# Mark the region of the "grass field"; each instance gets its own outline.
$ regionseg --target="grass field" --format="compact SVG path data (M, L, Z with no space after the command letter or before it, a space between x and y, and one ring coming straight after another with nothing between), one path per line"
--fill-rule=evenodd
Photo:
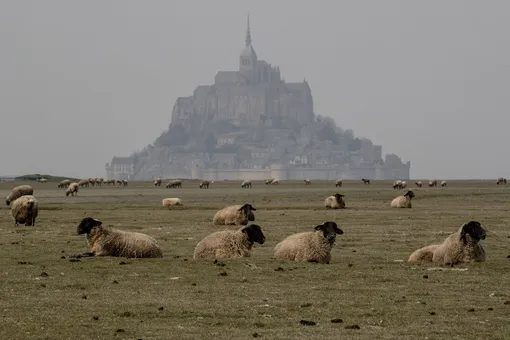
M15 227L7 205L0 205L0 339L254 339L510 339L510 186L497 186L494 181L449 181L449 187L412 189L416 194L412 209L390 209L389 202L403 190L392 190L390 181L376 181L369 185L348 181L339 191L332 181L314 181L310 187L300 182L285 182L271 187L255 181L252 189L240 189L240 182L214 182L209 189L198 189L198 182L184 182L182 189L155 188L149 182L130 182L128 187L93 187L80 189L78 197L65 197L65 189L56 189L56 183L32 183L40 208L36 227ZM230 228L211 225L214 213L225 205L251 203L256 209L256 221L265 233L267 243L253 247L251 258L215 264L211 261L195 262L192 257L196 243L211 232ZM88 250L85 237L76 234L77 223L85 216L95 217L107 225L151 235L159 241L164 253L164 259L86 258L70 260L67 255ZM487 239L482 241L487 255L487 262L456 266L467 270L430 270L435 266L410 264L406 261L411 252L424 245L440 242L470 219L480 221L487 231ZM330 265L271 260L274 246L289 234L309 230L327 220L336 221L345 233L337 237ZM337 192L346 193L347 210L327 211L323 206L324 198ZM180 197L186 206L169 210L161 208L161 198ZM0 197L6 197L13 186L22 182L0 183ZM316 325L301 325L300 320L314 321Z

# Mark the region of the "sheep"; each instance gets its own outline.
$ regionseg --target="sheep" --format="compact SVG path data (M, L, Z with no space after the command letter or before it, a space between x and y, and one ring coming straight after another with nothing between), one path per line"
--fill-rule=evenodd
M506 185L507 183L507 182L506 178L501 177L500 176L497 180L496 184L498 185L502 184Z
M447 186L447 182L443 180L441 183L441 187L446 187Z
M401 188L404 189L407 187L407 182L406 181L402 181L401 184Z
M244 180L241 184L241 188L251 188L252 186L252 182L249 180Z
M390 207L395 208L412 208L411 199L416 196L415 195L413 191L409 190L404 193L404 195L399 196L392 200L390 204Z
M27 226L35 226L35 221L38 215L38 202L36 198L32 195L24 195L13 201L10 212L15 221L15 226L18 226L19 223L23 223Z
M343 183L343 181L339 179L335 181L335 187L342 187Z
M96 179L94 178L89 178L88 180L90 186L91 184L94 188L96 181Z
M123 186L128 186L128 181L125 179L124 179L121 181Z
M363 183L366 184L370 184L370 179L368 179L362 178Z
M154 186L161 186L162 181L161 178L156 178L154 181Z
M311 181L308 177L307 179L304 179L305 186L306 185L311 185Z
M62 180L57 186L59 188L67 188L71 182L71 180L67 179L66 180Z
M250 204L246 204L242 205L234 205L225 207L215 213L213 217L213 224L218 225L247 225L249 221L254 221L255 217L253 213L256 209Z
M103 226L101 221L91 217L86 217L82 219L77 228L78 235L86 234L86 238L91 251L86 253L80 254L80 256L109 256L118 257L141 258L162 258L163 254L156 240L152 237L142 233L125 231L109 227Z
M202 259L213 258L218 260L223 259L232 259L250 257L250 253L254 243L264 244L265 240L265 237L260 227L254 223L247 226L244 226L237 230L230 230L214 232L201 240L196 246L193 257L195 259Z
M73 196L77 196L78 191L79 187L78 183L74 182L69 185L66 191L66 196L69 196L70 193Z
M171 180L166 184L166 188L181 188L182 186L182 181L180 180Z
M469 221L461 226L458 231L450 235L440 244L435 244L424 247L417 250L410 255L408 262L432 262L452 266L460 263L481 262L485 261L485 252L479 241L486 239L486 232L479 222L475 221Z
M423 184L422 181L416 181L415 184L417 187L421 188Z
M78 186L83 187L89 187L89 179L83 179L78 182Z
M116 182L119 186L123 184L123 180L116 180Z
M429 183L429 187L436 187L437 185L437 180L430 180Z
M400 180L395 180L393 183L393 189L402 189L402 181Z
M208 190L210 183L208 180L204 180L199 184L199 188L205 188L203 189L207 188Z
M303 261L329 264L331 260L331 250L336 238L337 234L343 234L343 231L339 228L335 222L328 221L315 227L314 231L297 233L289 236L274 247L274 257L278 260Z
M271 184L274 180L274 178L269 178L271 179L267 179L265 182L266 185Z
M40 183L47 183L47 179L45 178L39 178L37 181Z
M165 207L169 207L175 205L182 206L183 204L182 200L179 198L164 198L162 201L162 206Z
M105 181L104 180L103 178L96 178L96 185L101 186L103 185L101 184Z
M278 185L279 184L279 180L277 179L273 179L270 184L273 185Z
M326 208L339 209L343 209L345 208L345 204L344 195L336 193L335 195L327 197L324 202Z
M10 205L11 202L24 195L33 195L34 191L34 189L29 185L19 185L21 186L14 187L11 192L6 198L6 205Z

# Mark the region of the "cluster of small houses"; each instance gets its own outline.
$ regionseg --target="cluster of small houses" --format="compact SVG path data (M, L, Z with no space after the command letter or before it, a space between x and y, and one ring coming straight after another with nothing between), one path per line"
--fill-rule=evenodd
M260 226L249 222L256 220L254 213L257 209L250 204L226 206L213 215L213 225L236 225L239 229L218 231L207 236L196 245L194 252L194 259L231 259L249 257L254 243L264 244L266 238ZM88 256L110 256L140 258L162 258L163 253L157 241L151 236L136 232L129 232L105 226L97 219L90 217L84 217L77 227L77 234L85 234L90 247L90 252L73 255L77 257ZM479 241L485 239L487 233L478 221L470 221L465 223L454 233L450 235L440 244L433 244L419 249L412 253L408 259L409 262L432 262L447 265L485 261L485 252ZM317 262L322 263L329 263L331 259L331 250L337 236L344 233L334 221L328 221L314 227L311 231L292 234L276 245L274 249L274 258L280 260ZM33 196L34 190L30 185L22 185L14 188L6 199L6 204L11 206L11 213L17 226L19 223L34 227L38 213L38 200ZM66 196L70 189L77 191L78 186L99 185L109 182L101 179L87 179L79 182L63 181L58 185L59 189L67 187ZM390 206L396 208L411 208L411 199L416 195L409 190L391 201ZM325 199L324 204L326 208L337 209L345 208L344 196L338 193ZM166 207L183 204L179 198L164 198L161 204ZM174 180L167 183L167 188L182 187L182 181ZM406 187L405 181L395 181L392 187L401 189ZM203 188L209 187L210 181L202 181L198 187ZM251 181L244 181L241 187L251 187ZM498 178L497 184L506 184L506 179ZM437 186L437 181L433 180L428 183L430 187ZM154 186L161 186L161 179L155 179ZM337 179L334 186L341 187L343 182ZM269 179L265 184L277 184L274 179ZM306 179L304 185L310 185L312 180ZM123 181L117 181L117 184L128 185ZM369 180L363 179L364 184L369 184ZM421 187L421 182L415 182L416 186ZM444 180L440 186L448 186Z

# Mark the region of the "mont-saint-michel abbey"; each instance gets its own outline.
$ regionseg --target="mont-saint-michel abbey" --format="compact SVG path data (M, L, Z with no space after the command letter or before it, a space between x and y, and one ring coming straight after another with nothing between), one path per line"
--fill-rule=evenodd
M405 163L395 154L382 155L382 146L373 144L369 139L354 136L353 131L337 127L333 118L315 115L311 88L306 79L300 82L285 82L278 67L259 59L252 44L250 25L248 20L245 45L240 54L238 70L217 72L213 85L198 85L191 96L177 98L173 108L170 127L150 145L128 157L114 157L106 166L107 177L111 179L134 179L147 180L155 178L180 178L218 180L259 180L274 178L283 180L302 179L409 179L410 162Z

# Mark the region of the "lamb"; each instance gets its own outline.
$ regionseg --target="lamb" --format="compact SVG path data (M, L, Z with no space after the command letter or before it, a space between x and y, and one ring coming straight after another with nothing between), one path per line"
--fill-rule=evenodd
M335 187L342 187L343 182L341 182L343 181L339 179L335 181Z
M71 180L67 179L66 180L62 180L57 186L59 188L66 188L71 184Z
M213 224L218 225L247 225L249 221L254 221L255 217L253 213L256 209L250 204L246 204L242 205L238 205L228 206L216 212L213 218Z
M78 183L74 182L69 185L66 191L66 196L69 196L70 193L73 196L77 196L78 191L79 187Z
M29 185L19 185L21 186L14 187L11 192L6 198L6 205L10 205L11 202L24 195L33 195L34 191L34 189Z
M38 215L38 201L34 196L30 195L24 195L20 197L13 201L11 208L11 214L15 221L15 226L18 226L19 223L23 223L27 226L35 226L35 221Z
M156 240L152 237L142 233L125 231L109 227L102 226L102 222L92 217L86 217L82 219L77 228L78 235L86 234L87 241L90 247L91 251L78 255L81 256L109 256L118 257L141 258L162 258L163 254Z
M413 191L409 190L404 193L404 195L399 196L392 200L390 206L393 208L412 208L411 199L416 196L415 195Z
M304 179L305 186L306 185L311 185L311 181L308 177L307 179Z
M507 183L507 182L506 178L501 177L500 176L497 180L496 184L498 185L502 184L506 185Z
M336 193L335 195L327 197L324 202L326 208L339 209L343 209L345 208L345 204L344 195Z
M436 187L437 185L437 180L430 180L429 183L429 187Z
M207 188L208 190L210 183L210 182L206 180L204 180L199 184L199 188L205 188L203 189Z
M228 230L215 232L207 236L198 243L194 251L193 259L202 259L213 258L218 260L223 259L233 259L250 257L250 253L254 243L264 244L265 237L259 225L251 224L247 226L244 226L237 230Z
M291 235L276 245L274 249L275 250L274 257L278 260L303 261L329 264L331 260L331 250L336 238L337 234L343 234L343 231L339 228L335 222L328 221L315 227L315 231L304 232Z
M447 186L447 182L443 180L441 183L441 187L446 187Z
M162 181L161 178L156 178L154 181L154 186L161 186Z
M461 263L481 262L485 261L485 252L479 241L486 239L486 232L479 222L475 221L469 221L461 226L458 231L450 235L439 245L431 245L418 249L410 255L408 262L432 262L452 266Z
M415 184L417 187L421 188L423 184L422 181L416 181Z
M251 188L252 186L252 182L249 180L244 180L241 184L241 188Z
M370 184L370 179L368 179L362 178L363 183L366 184Z
M182 206L183 204L182 200L179 198L164 198L162 201L162 206L164 207L168 207L176 205L177 206Z

